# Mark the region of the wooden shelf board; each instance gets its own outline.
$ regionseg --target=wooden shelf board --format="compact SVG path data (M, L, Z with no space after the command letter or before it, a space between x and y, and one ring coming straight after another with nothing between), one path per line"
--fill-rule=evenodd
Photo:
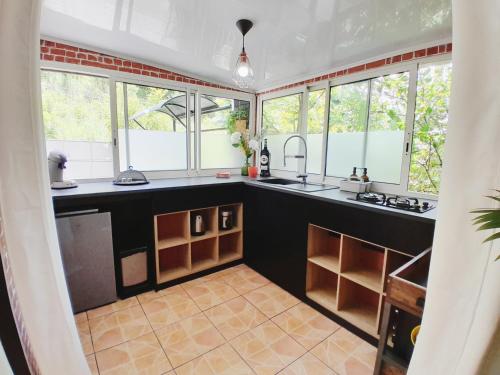
M241 227L234 227L234 228L227 230L225 230L219 229L219 236L227 235L230 234L240 232L242 231Z
M315 288L306 292L306 296L317 303L331 311L336 313L336 306L337 302L336 301L337 297L336 294L337 290L335 285L334 287L327 287Z
M211 258L207 258L209 259L204 259L193 262L192 263L192 271L195 272L203 270L217 265L217 261Z
M335 256L331 255L314 255L316 256L309 257L308 260L309 261L323 268L327 269L327 270L338 274L339 270L339 258Z
M232 253L223 254L219 254L219 260L218 264L221 264L236 260L242 258L242 254L240 254L236 252L230 252Z
M207 239L213 238L217 236L217 234L216 232L207 230L205 234L200 236L197 236L191 235L191 240L189 241L194 242L201 241Z
M335 313L344 319L373 336L378 338L377 327L377 310L370 308L357 306L355 307L349 307L341 310L337 310Z
M355 269L340 273L341 276L362 286L372 290L378 293L382 293L382 274L377 271L366 269Z
M162 239L157 241L158 250L162 250L164 249L173 247L186 244L189 243L187 239L181 236L176 236L178 237L173 237L166 239Z
M186 275L192 272L186 267L175 267L165 270L160 270L160 273L158 279L158 283L161 283L169 281Z

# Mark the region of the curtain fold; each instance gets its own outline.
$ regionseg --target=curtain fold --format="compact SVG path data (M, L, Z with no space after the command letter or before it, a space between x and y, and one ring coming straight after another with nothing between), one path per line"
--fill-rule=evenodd
M4 250L7 254L15 292L18 312L23 324L23 342L29 341L33 357L35 372L50 375L68 374L85 375L90 374L80 344L70 304L61 261L50 194L40 106L39 49L39 34L40 0L0 0L0 183L0 205L3 217Z
M499 374L500 276L500 261L493 262L500 249L500 241L482 243L489 232L477 232L473 226L471 209L498 207L493 200L484 197L493 193L492 189L500 189L500 50L498 42L500 34L500 0L455 0L453 4L453 77L448 132L446 142L438 213L428 285L426 304L420 333L410 366L408 375L435 374Z

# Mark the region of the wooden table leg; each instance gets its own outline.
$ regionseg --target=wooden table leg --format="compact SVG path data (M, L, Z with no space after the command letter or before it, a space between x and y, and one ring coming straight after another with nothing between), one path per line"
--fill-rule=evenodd
M382 357L384 353L387 342L387 338L389 331L389 325L392 305L385 301L381 325L380 337L379 342L377 354L376 361L374 369L374 375L380 375L381 368L382 364Z

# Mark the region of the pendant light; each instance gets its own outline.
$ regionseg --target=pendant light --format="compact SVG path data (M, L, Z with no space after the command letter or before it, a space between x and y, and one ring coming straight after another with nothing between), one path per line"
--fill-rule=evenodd
M235 68L233 72L233 81L241 88L249 88L253 84L254 80L254 74L248 57L245 50L245 46L244 42L246 33L252 28L253 24L250 20L245 19L241 19L236 22L236 25L243 37L243 45L242 50L238 57Z

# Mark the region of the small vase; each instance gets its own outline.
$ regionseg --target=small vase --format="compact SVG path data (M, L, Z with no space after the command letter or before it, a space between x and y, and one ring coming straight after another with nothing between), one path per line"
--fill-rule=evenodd
M248 159L246 159L245 164L242 168L241 166L241 175L244 176L248 176L248 173L249 163Z

